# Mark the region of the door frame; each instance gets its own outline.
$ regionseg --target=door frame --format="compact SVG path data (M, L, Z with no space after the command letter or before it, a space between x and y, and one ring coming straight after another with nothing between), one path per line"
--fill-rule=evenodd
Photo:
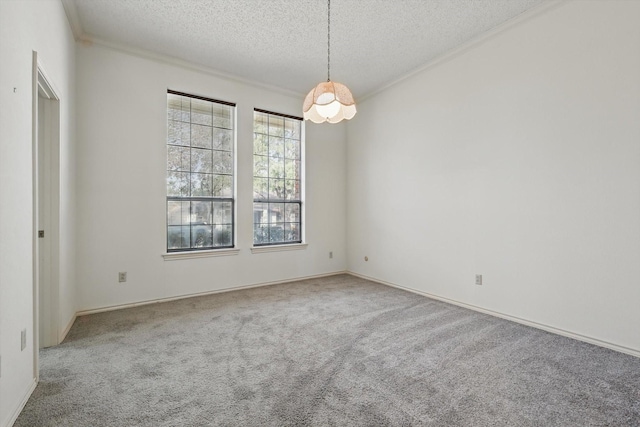
M33 366L35 379L39 381L39 352L40 334L39 321L41 304L47 303L49 312L50 335L44 340L51 345L59 344L59 248L60 196L60 98L54 84L47 74L38 58L38 53L33 50L32 89L32 160L33 200L33 231L32 235L33 249L33 340L34 357ZM42 166L45 173L44 179L50 184L46 186L48 201L48 222L49 229L45 231L45 236L48 240L48 252L45 266L49 276L50 297L49 301L40 301L40 254L38 233L40 224L39 211L39 196L45 188L39 188L40 166ZM47 155L43 156L45 164L39 166L39 133L44 129L39 129L39 104L41 100L45 102L44 108L45 114L43 146Z

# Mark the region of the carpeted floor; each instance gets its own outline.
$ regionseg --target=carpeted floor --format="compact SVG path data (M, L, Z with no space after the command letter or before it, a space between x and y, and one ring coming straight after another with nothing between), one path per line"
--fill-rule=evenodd
M14 426L411 426L640 426L640 359L349 276L344 275L232 292L79 317L64 343L41 352L41 380Z

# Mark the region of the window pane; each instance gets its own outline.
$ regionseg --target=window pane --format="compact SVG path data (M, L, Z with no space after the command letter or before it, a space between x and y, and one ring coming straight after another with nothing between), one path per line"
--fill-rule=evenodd
M295 140L290 139L286 139L285 142L285 157L291 159L300 159L300 142Z
M213 171L218 174L231 174L233 170L233 160L231 152L221 151L217 151L213 150Z
M188 224L190 221L190 203L182 201L169 201L167 209L168 209L168 216L167 220L169 225L179 225Z
M232 137L232 130L216 128L212 128L213 136L213 149L220 150L231 151L233 150Z
M167 98L167 102L168 120L181 120L182 116L182 97L178 95L172 94L168 94Z
M284 157L284 139L275 137L269 137L269 154L271 157L282 158Z
M272 243L283 242L284 240L284 223L277 223L269 226L269 242Z
M268 155L269 143L269 136L257 133L254 133L254 155Z
M269 203L268 209L268 223L272 224L284 222L284 218L285 210L284 203Z
M167 245L168 249L175 249L190 248L190 226L168 226L167 235Z
M300 162L296 160L287 160L289 159L285 160L285 178L290 179L300 179Z
M213 246L232 246L232 225L216 225L214 229L213 242Z
M212 151L210 150L193 148L191 151L191 171L195 172L208 173L212 173Z
M254 132L256 132L264 134L268 134L268 114L259 112L254 112Z
M269 177L268 168L268 157L262 156L254 155L254 176L259 177Z
M189 171L190 167L189 147L184 147L168 145L167 148L167 167L169 171Z
M269 135L284 137L284 118L272 115L269 115Z
M285 119L285 132L284 137L299 140L301 139L301 134L300 129L301 131L300 122L299 120Z
M198 173L191 173L191 196L202 197L212 197L212 175L208 174Z
M254 199L263 200L268 199L268 178L254 178L253 183L254 181Z
M294 180L285 180L285 198L288 200L300 200L300 196L299 185L300 181Z
M285 210L285 221L290 222L300 222L301 218L300 209L300 204L296 203L286 203Z
M168 172L167 177L167 196L189 196L189 174L181 172Z
M220 104L213 104L213 126L220 128L229 129L233 129L232 122L232 113L231 106L224 105Z
M233 177L229 175L213 175L212 180L213 178L212 191L214 197L232 197L233 193Z
M277 200L285 200L285 194L284 179L269 179L269 198Z
M190 210L191 221L190 221L192 225L208 224L212 224L212 202L208 201L192 201L191 204L191 212Z
M254 244L261 244L268 243L269 241L268 234L269 230L267 224L257 224L255 225L254 226Z
M197 225L192 225L191 230L192 247L197 248L211 247L213 240L213 228L211 225L195 224Z
M212 122L212 102L196 99L195 98L191 100L191 122L194 123L206 125L211 126Z
M268 203L254 203L253 220L254 224L259 224L263 223L264 224L268 223Z
M269 173L269 177L274 178L285 178L285 164L283 158L279 158L269 157L269 167L268 169Z
M174 121L170 120L168 124L167 144L177 145L190 146L190 124L178 121Z
M290 242L297 242L301 240L300 235L300 229L298 224L296 223L285 223L285 230L284 237L285 241Z
M193 124L191 127L191 147L197 147L211 149L212 147L212 128L208 126L199 125Z
M168 119L181 121L188 122L190 121L190 99L179 95L172 94L168 94Z
M213 223L217 225L229 225L233 223L232 202L214 202L213 204L214 208Z

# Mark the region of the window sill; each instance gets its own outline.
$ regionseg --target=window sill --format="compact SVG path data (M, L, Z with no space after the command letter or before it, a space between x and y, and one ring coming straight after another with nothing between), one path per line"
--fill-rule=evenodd
M240 249L234 248L227 249L220 249L210 250L196 251L174 252L161 254L165 261L179 260L184 259L189 259L204 258L222 256L231 256L238 255Z
M297 244L276 245L260 246L255 246L251 248L251 253L254 254L274 252L288 251L297 250L303 250L307 248L308 244L306 243L301 243Z

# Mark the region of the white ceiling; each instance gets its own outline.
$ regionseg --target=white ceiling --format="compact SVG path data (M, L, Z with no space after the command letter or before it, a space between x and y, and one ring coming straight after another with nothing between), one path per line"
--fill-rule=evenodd
M327 76L327 0L63 0L71 19L77 38L128 46L187 61L238 77L304 94ZM447 52L475 38L531 8L540 4L545 0L332 0L331 5L331 79L347 84L357 98L370 94Z

